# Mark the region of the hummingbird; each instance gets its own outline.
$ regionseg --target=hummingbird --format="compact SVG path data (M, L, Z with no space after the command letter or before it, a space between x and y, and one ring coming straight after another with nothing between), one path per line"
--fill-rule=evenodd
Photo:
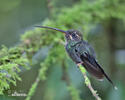
M109 77L105 72L101 66L97 61L96 59L96 55L94 50L93 48L87 41L83 40L83 36L81 32L77 30L71 29L66 31L56 28L54 28L46 26L36 26L34 27L45 28L58 31L64 33L66 41L65 46L65 48L67 52L70 57L77 65L81 64L87 71L89 73L97 79L99 80L103 80L104 78L104 77L112 84L115 89L117 89L114 85L112 81Z

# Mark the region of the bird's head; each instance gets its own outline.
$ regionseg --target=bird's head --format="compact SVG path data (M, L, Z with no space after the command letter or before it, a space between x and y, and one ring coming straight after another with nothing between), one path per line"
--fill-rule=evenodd
M82 40L82 36L81 32L77 31L79 30L74 30L73 29L66 31L66 32L65 36L67 41L73 40L74 41L78 41Z
M66 37L66 41L72 41L70 40L74 41L78 41L82 40L82 34L77 30L73 30L73 29L66 31L55 28L44 26L34 26L37 27L42 28L46 28L58 31L64 33L65 37Z

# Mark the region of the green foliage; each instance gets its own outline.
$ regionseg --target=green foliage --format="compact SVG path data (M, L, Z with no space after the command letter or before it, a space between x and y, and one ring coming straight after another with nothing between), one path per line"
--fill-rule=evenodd
M30 91L27 96L26 100L30 100L34 93L36 89L39 82L39 78L38 77L31 87L29 91Z
M41 48L43 48L46 46L51 47L47 57L46 58L43 62L40 63L41 67L39 71L38 78L43 81L47 79L47 72L50 67L52 67L52 64L57 63L61 65L61 62L64 61L65 57L67 57L66 53L65 53L63 45L61 45L60 41L63 40L64 42L64 35L60 33L55 31L35 28L35 29L28 31L24 34L23 34L21 38L21 42L19 46L16 46L9 49L5 47L3 47L0 51L0 94L2 94L4 90L9 89L10 87L10 83L12 83L16 86L16 79L21 80L18 74L21 71L19 67L26 67L29 61L32 62L32 58L35 53ZM109 20L113 18L116 18L124 20L125 13L124 3L120 3L120 1L118 0L95 0L90 3L90 1L86 0L82 0L82 1L70 8L63 8L63 9L58 15L53 17L51 20L47 19L43 22L43 25L46 26L56 27L62 29L62 30L75 29L79 29L84 34L84 38L87 39L87 34L92 28L95 24L100 23L105 23L105 20ZM69 90L72 97L72 100L80 100L80 98L78 94L78 90L76 90L72 85L67 87L69 87ZM33 95L35 91L39 81L37 83L35 82L32 86L28 94L28 96L26 100L30 100L31 96ZM91 82L86 79L86 84L88 84ZM82 69L81 69L83 73L86 70Z
M3 92L5 89L9 89L10 87L10 85L8 84L13 83L11 84L16 85L16 78L17 80L21 80L21 79L18 74L21 70L19 67L22 66L25 68L27 68L27 65L25 65L29 62L28 61L24 55L23 57L23 51L22 49L17 47L14 47L10 49L6 48L8 47L3 46L0 52L0 94L3 94Z

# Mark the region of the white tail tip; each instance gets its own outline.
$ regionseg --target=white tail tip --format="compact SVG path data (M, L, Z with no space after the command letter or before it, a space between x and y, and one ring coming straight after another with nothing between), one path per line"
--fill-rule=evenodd
M117 90L118 89L115 85L114 89Z

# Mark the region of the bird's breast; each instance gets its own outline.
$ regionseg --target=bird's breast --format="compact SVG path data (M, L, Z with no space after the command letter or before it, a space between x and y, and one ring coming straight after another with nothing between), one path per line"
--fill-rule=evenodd
M67 52L70 57L74 62L79 63L81 62L81 60L77 51L76 50L76 46L74 46L70 44L66 44L66 48L65 46Z

